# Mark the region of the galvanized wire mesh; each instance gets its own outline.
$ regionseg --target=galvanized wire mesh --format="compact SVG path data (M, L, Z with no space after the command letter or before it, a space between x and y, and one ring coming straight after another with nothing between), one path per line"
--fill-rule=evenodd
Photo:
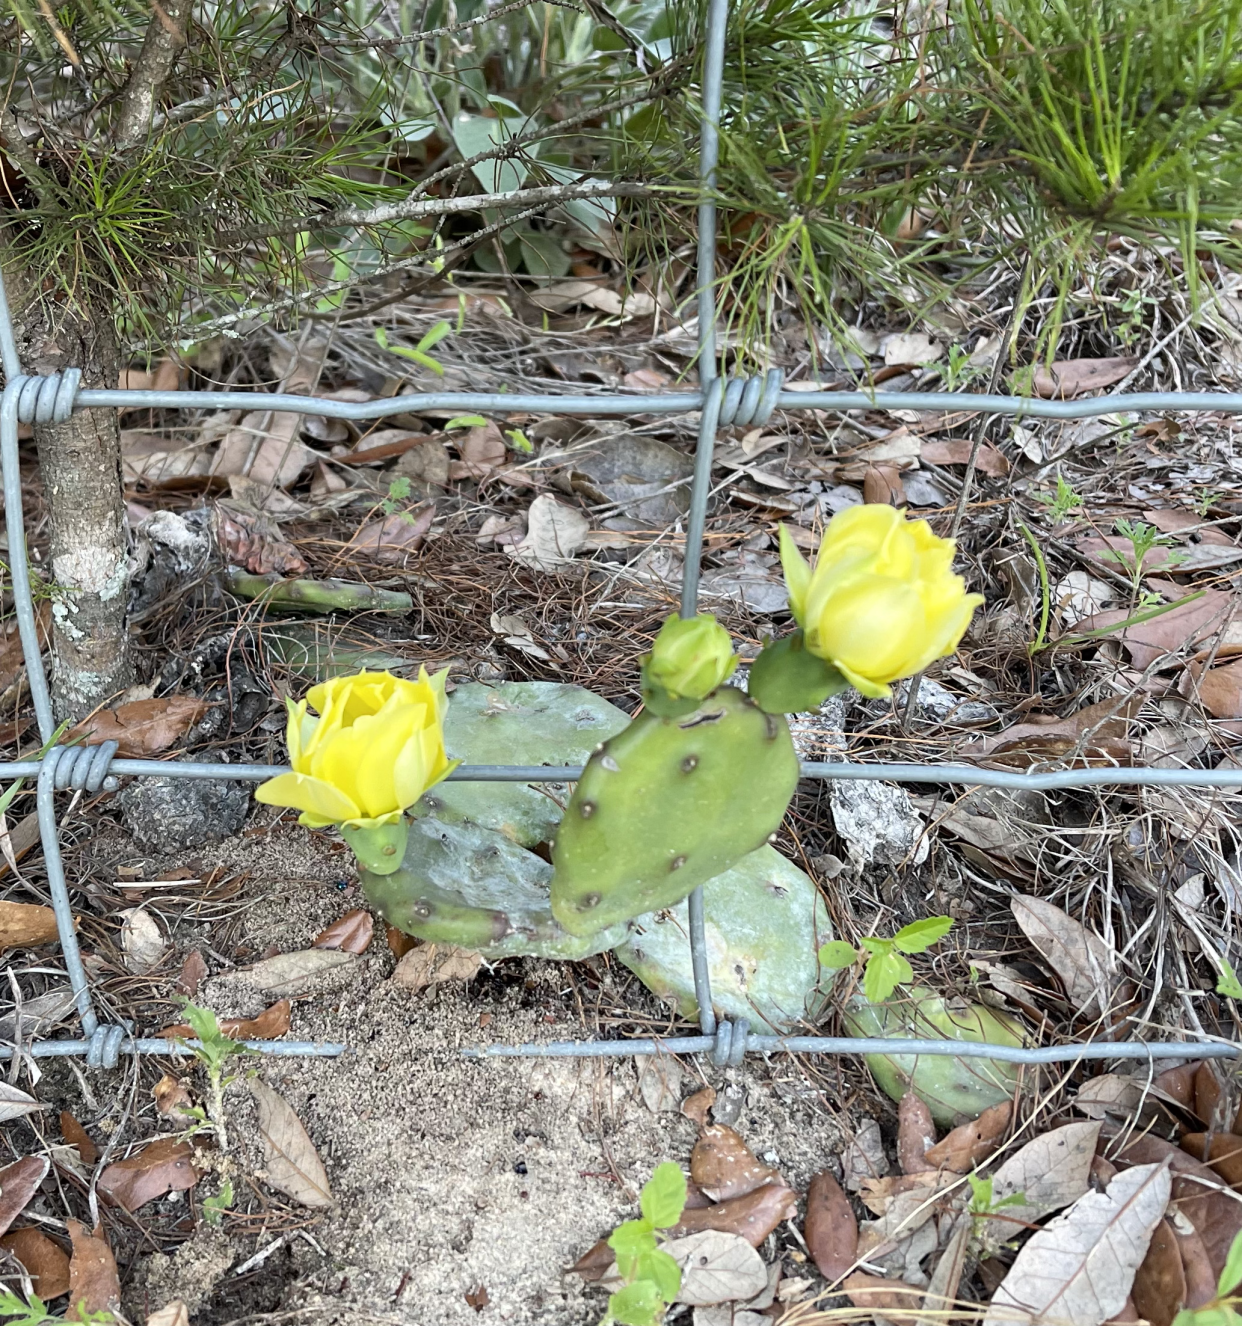
M682 616L695 615L715 437L722 426L765 424L776 410L910 409L1067 420L1097 417L1120 409L1242 413L1242 393L1146 392L1072 401L964 393L785 391L779 369L755 378L721 377L716 342L716 182L728 0L709 0L703 70L698 261L699 391L661 394L525 395L474 392L417 394L360 403L251 392L82 389L77 368L45 376L23 375L2 280L0 284L0 359L6 380L0 403L0 452L14 600L33 708L44 745L56 730L38 639L25 543L18 455L18 423L63 421L75 410L91 408L267 408L357 421L445 408L458 412L522 412L601 416L666 416L701 411L687 530L681 602ZM744 1020L717 1022L712 1003L700 887L689 897L690 945L702 1034L695 1036L497 1045L466 1051L473 1056L606 1056L709 1053L717 1064L739 1063L745 1053L953 1055L1032 1065L1093 1060L1163 1061L1237 1057L1242 1046L1226 1039L1161 1042L1103 1040L1049 1047L1010 1047L923 1039L901 1040L759 1034ZM117 759L115 742L89 747L52 747L41 759L0 763L0 778L36 777L38 823L61 944L83 1037L0 1047L0 1060L24 1053L36 1058L83 1057L89 1066L112 1068L123 1055L191 1054L197 1042L137 1037L129 1025L104 1024L96 1011L75 935L55 812L57 790L109 790L120 776L261 781L287 771L287 766ZM955 764L805 762L803 778L896 781L1037 790L1118 786L1240 788L1242 769L1089 768L1027 774ZM580 767L461 766L449 777L458 781L567 782L581 776ZM267 1055L333 1057L347 1047L329 1043L250 1041L248 1047Z

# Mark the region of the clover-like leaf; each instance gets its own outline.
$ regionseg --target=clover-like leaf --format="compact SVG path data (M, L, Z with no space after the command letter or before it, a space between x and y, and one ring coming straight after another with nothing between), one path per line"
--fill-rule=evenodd
M921 953L946 935L954 923L951 917L943 916L936 916L922 919L905 926L893 936L893 944L899 951L909 954Z

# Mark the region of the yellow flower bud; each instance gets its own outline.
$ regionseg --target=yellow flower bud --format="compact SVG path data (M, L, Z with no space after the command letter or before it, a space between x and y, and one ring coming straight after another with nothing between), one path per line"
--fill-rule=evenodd
M429 677L422 667L413 683L384 672L335 678L316 686L297 705L290 701L287 740L293 772L275 777L256 788L255 798L262 803L300 809L300 822L311 828L339 823L360 829L398 821L402 812L456 766L445 755L442 725L448 702L445 692L447 669ZM319 710L318 718L307 710Z
M963 579L951 570L954 542L935 535L925 520L906 520L905 513L883 504L854 505L836 515L826 528L813 570L783 526L781 530L781 556L793 615L803 630L807 650L833 665L864 695L879 698L889 696L889 683L922 671L933 661L953 653L983 596L966 593Z
M732 674L738 662L728 632L708 612L689 619L673 616L667 619L655 639L652 652L644 662L644 679L649 686L659 686L672 699L700 700L712 693Z

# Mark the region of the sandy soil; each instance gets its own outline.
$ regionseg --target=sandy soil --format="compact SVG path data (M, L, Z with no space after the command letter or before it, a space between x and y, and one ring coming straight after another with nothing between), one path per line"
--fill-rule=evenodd
M126 1308L138 1322L173 1296L188 1301L195 1326L215 1326L250 1313L283 1310L317 1323L382 1320L442 1326L471 1322L584 1323L599 1320L605 1300L563 1269L635 1210L636 1191L660 1160L687 1161L695 1128L672 1108L654 1113L643 1100L635 1061L472 1060L462 1056L464 1046L589 1035L578 1001L584 996L606 1017L659 1013L623 969L598 959L591 969L534 961L507 961L470 983L413 994L390 980L395 961L377 924L375 943L351 970L294 1002L293 1038L344 1041L350 1048L338 1061L255 1061L258 1073L297 1110L327 1167L337 1205L326 1213L307 1213L243 1181L237 1206L254 1211L271 1201L270 1233L226 1220L223 1233L203 1229L173 1254L141 1257L129 1276ZM246 889L255 898L233 923L240 952L295 951L360 900L339 886L342 859L293 825L280 825L270 835L237 839L201 857L252 872ZM841 1148L832 1100L797 1062L750 1060L742 1071L687 1063L678 1094L683 1097L709 1079L741 1106L735 1125L754 1148L799 1188ZM222 1015L253 1015L272 1000L208 955L213 974L198 996ZM243 1171L262 1174L255 1107L243 1083L227 1096L234 1150ZM807 1275L789 1228L770 1238L766 1258L785 1257L789 1273ZM178 954L211 938L212 928L184 920L172 929ZM238 1276L237 1268L294 1224L304 1225L253 1270Z

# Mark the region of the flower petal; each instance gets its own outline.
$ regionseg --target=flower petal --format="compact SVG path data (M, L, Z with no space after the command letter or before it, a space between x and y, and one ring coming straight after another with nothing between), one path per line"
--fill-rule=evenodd
M798 624L802 626L807 595L813 576L812 569L797 546L785 525L781 524L779 528L780 558L788 592L791 612Z
M254 794L261 803L294 808L330 823L357 817L362 812L355 802L337 786L317 778L295 772L279 775L259 785Z

